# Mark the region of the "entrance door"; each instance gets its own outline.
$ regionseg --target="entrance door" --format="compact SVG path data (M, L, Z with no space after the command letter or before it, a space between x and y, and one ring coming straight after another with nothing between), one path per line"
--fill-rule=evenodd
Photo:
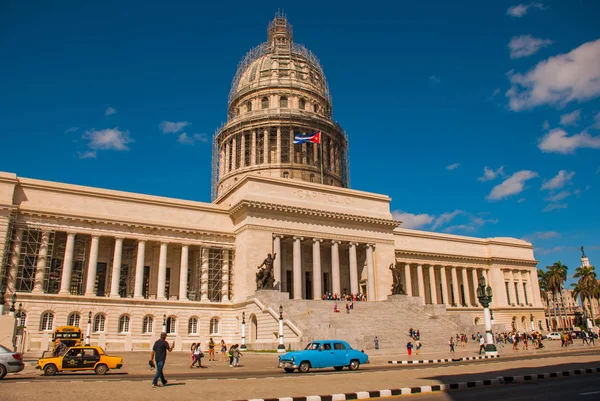
M323 292L331 292L331 290L329 280L329 274L330 273L327 272L323 273Z
M290 299L293 298L293 290L294 292L293 285L293 272L290 270L286 270L286 289L290 296Z
M312 299L312 272L305 272L305 299Z

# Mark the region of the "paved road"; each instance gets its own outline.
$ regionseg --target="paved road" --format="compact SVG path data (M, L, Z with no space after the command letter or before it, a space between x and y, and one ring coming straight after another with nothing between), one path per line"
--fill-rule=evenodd
M593 401L600 400L600 381L597 375L592 375L542 380L519 384L507 384L495 386L427 394L422 394L418 397L418 401L482 401L503 401L507 400L514 401L551 401L555 400L566 401ZM406 400L406 396L385 398L387 400Z

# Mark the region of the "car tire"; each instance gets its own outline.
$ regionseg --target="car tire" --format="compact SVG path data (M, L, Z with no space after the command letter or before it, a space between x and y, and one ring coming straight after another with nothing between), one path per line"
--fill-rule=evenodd
M289 373L293 373L295 369L291 368L284 368L285 372Z
M107 365L102 364L95 366L95 373L98 375L105 375L108 371L108 369Z
M45 366L43 371L46 376L54 376L58 371L57 366L53 364L49 364Z
M299 369L298 369L300 373L308 373L311 367L309 362L308 361L304 361L299 365Z
M5 377L7 373L7 369L4 365L0 364L0 379L1 379Z
M337 371L339 371L343 370L343 366L336 366L333 368Z
M349 370L353 371L358 369L360 365L359 361L355 359L350 362L349 367L348 365Z

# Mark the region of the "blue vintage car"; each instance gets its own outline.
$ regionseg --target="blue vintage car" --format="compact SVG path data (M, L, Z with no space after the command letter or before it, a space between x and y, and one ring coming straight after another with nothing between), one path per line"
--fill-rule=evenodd
M309 343L303 351L287 352L279 357L279 367L290 373L297 369L302 373L306 373L312 368L325 368L332 367L336 370L342 370L345 366L350 370L357 370L361 364L369 363L368 355L361 351L355 350L346 342L341 340L318 340Z

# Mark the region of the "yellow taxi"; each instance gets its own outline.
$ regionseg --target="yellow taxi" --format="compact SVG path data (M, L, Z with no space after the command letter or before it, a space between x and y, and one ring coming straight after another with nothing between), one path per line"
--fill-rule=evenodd
M92 370L99 375L104 375L111 369L120 369L123 365L123 361L122 357L107 355L101 347L95 346L78 346L69 348L63 355L48 357L43 357L39 359L36 368L42 370L46 376L52 376L60 372L66 372Z

